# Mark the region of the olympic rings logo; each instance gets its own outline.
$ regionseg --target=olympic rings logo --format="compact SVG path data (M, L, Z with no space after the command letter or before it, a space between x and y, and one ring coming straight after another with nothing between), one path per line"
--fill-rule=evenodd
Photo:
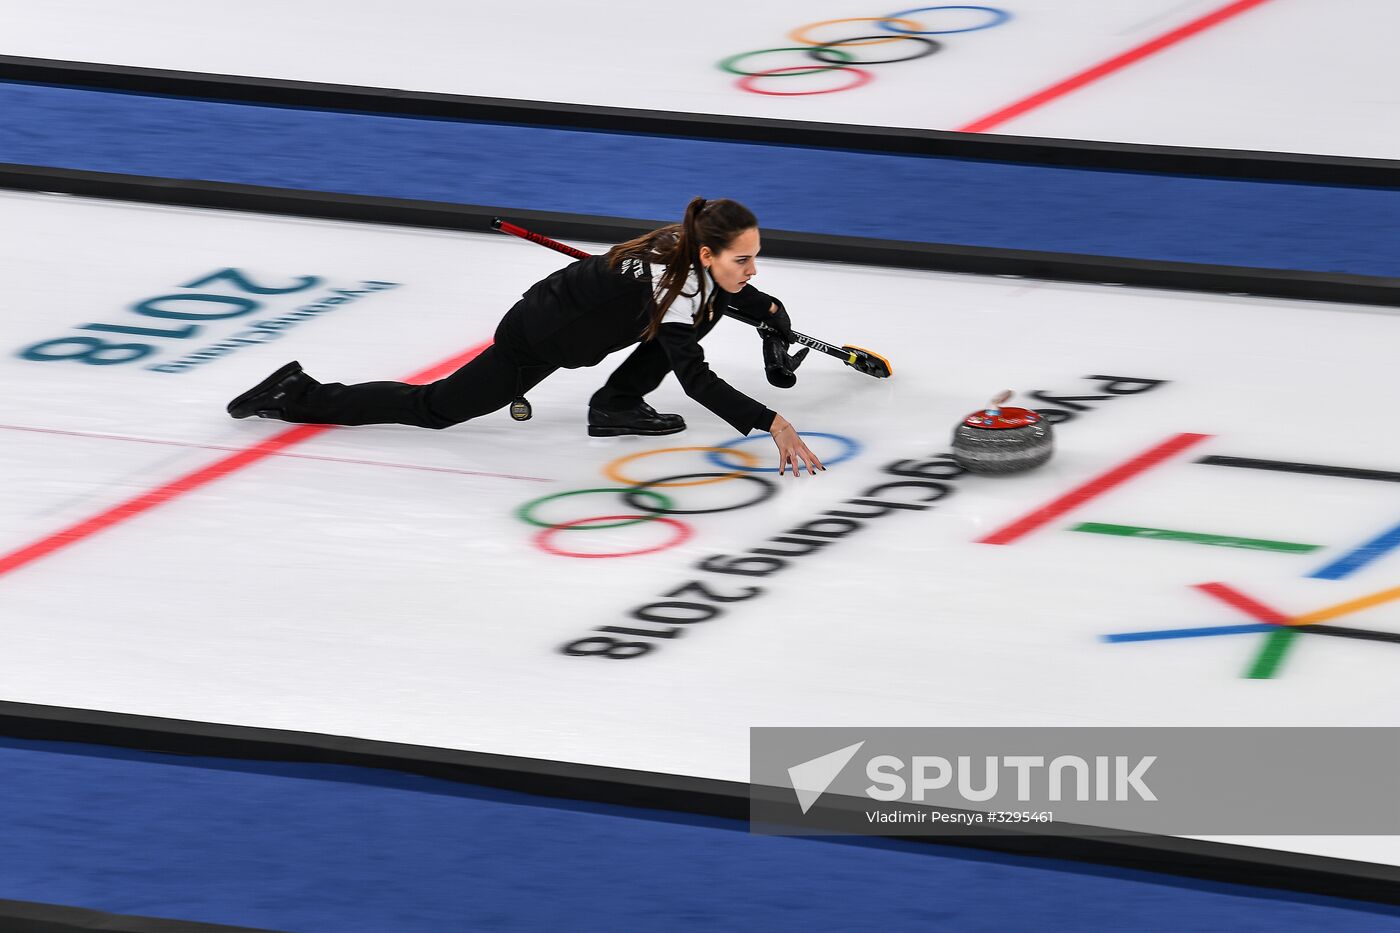
M717 66L723 70L741 76L735 86L751 93L773 96L806 96L851 90L869 83L874 76L860 67L917 60L942 50L942 43L925 37L981 31L999 26L1012 19L1009 11L987 6L941 5L909 9L883 16L833 19L808 24L789 33L788 38L800 45L743 52L724 59ZM841 72L850 76L850 82L838 87L814 90L777 90L757 87L758 80L769 78L792 78L831 72ZM742 70L738 63L752 57L786 52L801 52L820 64L781 67L755 71ZM976 19L972 24L950 28L923 28L927 24L905 18L912 15L947 10L973 12ZM836 40L820 40L809 37L811 32L823 27L848 23L874 23L883 33ZM857 60L846 48L887 44L910 43L913 53L900 57Z
M776 473L778 468L760 466L760 458L741 446L767 435L741 437L716 446L678 447L643 451L616 459L602 467L602 474L615 485L573 490L538 497L520 506L515 514L521 521L541 529L533 536L534 545L547 553L562 557L589 559L634 557L676 547L694 535L690 525L676 517L723 513L759 505L776 495L777 483L759 474ZM572 549L563 543L570 532L607 530L650 523L666 527L669 533L662 542L624 551L595 552ZM643 481L631 475L637 462L679 453L704 454L709 464L722 470L673 474ZM622 506L606 508L607 514L563 520L547 520L541 513L558 510L557 503L592 495L620 496ZM860 453L860 444L847 436L820 432L798 432L802 438L831 440L842 448L835 455L821 458L828 467L848 460ZM703 501L677 502L688 494L676 492L723 484L742 491L732 502L727 496L702 495Z

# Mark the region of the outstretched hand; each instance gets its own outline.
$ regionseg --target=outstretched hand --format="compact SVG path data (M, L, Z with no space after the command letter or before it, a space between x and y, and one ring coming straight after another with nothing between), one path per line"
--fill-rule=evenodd
M814 475L815 471L826 469L817 456L810 450L792 425L780 415L775 416L769 431L780 453L779 476L783 475L790 465L794 477L800 475L801 465L805 463L809 475Z

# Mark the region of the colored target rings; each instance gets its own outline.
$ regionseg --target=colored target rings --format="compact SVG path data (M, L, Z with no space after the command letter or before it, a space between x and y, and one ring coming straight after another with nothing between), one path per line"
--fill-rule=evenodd
M884 16L839 18L809 23L790 32L788 38L798 45L749 51L727 57L717 64L720 69L739 76L735 86L748 92L770 96L805 96L843 92L868 84L874 77L865 67L917 60L933 55L944 47L941 42L926 37L981 31L999 26L1011 19L1011 14L1004 9L974 5L937 5L910 9ZM792 58L797 52L818 64L796 64L749 71L749 59L786 53ZM830 72L841 74L843 84L796 90L787 82L778 83L768 79L803 78ZM859 57L850 50L866 46L881 46L891 43L902 43L904 51L873 58ZM861 34L846 38L816 38L812 34L845 24L868 24L863 27L844 26ZM931 21L910 19L918 14ZM884 34L870 34L878 28Z
M742 453L736 449L740 444L753 440L755 436L739 437L720 446L707 454L707 459L717 466L733 470L742 470L754 472L778 472L778 467L759 467L751 465L735 465L724 461L723 456ZM801 438L823 438L838 443L843 449L833 457L824 457L822 463L828 467L836 465L854 457L860 452L860 444L847 436L821 432L797 432Z
M943 48L942 43L914 35L906 35L898 38L917 44L913 54L896 57L860 61L861 65L873 65L890 64L911 61L931 55ZM869 39L881 37L864 36L853 39L838 40L811 48L807 54L821 62L833 62L828 56L834 52L842 55L840 47L846 45L859 44Z
M611 485L556 492L530 500L514 510L517 519L538 529L531 539L536 547L553 556L586 559L637 557L673 548L690 539L695 531L683 518L731 512L761 505L777 493L778 483L757 474L770 471L760 465L760 457L737 446L749 438L741 437L718 446L680 447L648 450L615 459L601 468ZM641 462L664 456L672 463L676 454L708 455L715 466L643 480L635 475ZM589 537L589 547L575 546L578 532L605 532L609 534L640 525L639 544L623 549L595 550ZM834 459L846 460L860 449L858 442L841 435L819 433L802 436L823 438L840 444L843 449ZM602 514L580 517L573 514L575 504L591 496L612 497L594 510ZM645 530L653 525L662 535Z

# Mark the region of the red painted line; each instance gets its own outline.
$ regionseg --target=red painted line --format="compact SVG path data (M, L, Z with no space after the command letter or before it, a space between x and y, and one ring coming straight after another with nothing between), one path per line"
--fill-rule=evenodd
M997 111L958 128L959 132L979 133L988 131L1026 113L1065 96L1090 84L1263 4L1269 0L1237 0L1225 6L1035 93Z
M480 471L364 459L295 453L280 451L271 455L280 457L318 461L473 476L541 482L554 482L548 478L484 471ZM0 430L90 439L107 440L191 449L241 452L244 448L227 445L203 444L191 442L149 438L127 435L0 424Z
M0 556L0 577L146 512L183 495L329 431L336 427L327 425L300 425L283 431L250 447L232 454L109 508L93 516L6 554ZM429 382L449 373L478 355L492 344L488 341L412 375L403 381L414 383Z
M1195 588L1235 608L1259 621L1277 625L1290 624L1290 617L1267 606L1223 583L1213 583L1197 584Z
M1203 434L1181 433L1078 487L1012 523L980 539L977 543L1002 545L1011 543L1093 499L1123 484L1209 437Z

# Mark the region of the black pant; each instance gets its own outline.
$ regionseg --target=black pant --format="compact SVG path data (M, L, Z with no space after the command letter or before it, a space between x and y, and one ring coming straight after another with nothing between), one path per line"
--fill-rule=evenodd
M670 362L661 346L652 340L638 345L612 374L601 388L594 393L589 402L590 407L611 412L624 411L634 408L643 401L644 396L655 390L671 369Z
M498 328L493 345L447 377L424 386L385 381L347 385L336 383L316 385L294 404L283 409L283 420L299 423L354 425L393 423L441 429L502 409L553 373L559 367L539 359L504 325ZM645 395L656 388L671 368L661 346L650 341L637 347L593 396L589 406L608 411L622 411L636 406Z

